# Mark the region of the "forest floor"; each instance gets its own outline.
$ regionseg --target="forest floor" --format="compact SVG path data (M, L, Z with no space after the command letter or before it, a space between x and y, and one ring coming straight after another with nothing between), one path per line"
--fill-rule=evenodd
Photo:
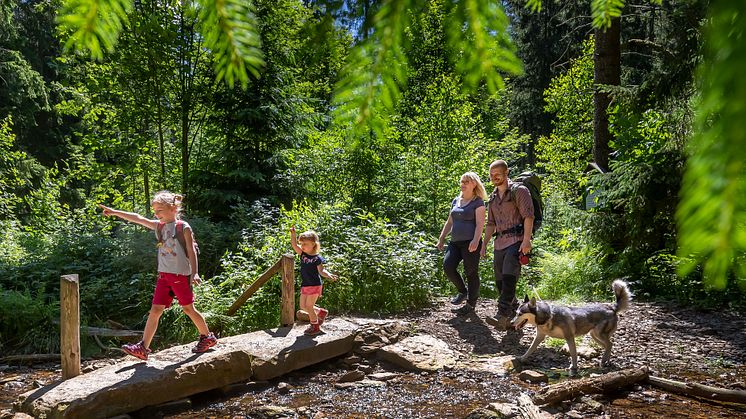
M389 372L394 378L381 385L362 384L345 387L333 384L351 370L349 360L341 359L306 368L269 382L255 383L232 395L208 393L192 398L191 405L168 412L141 412L139 417L202 418L284 417L317 418L418 418L467 417L470 412L494 402L514 402L520 393L532 393L541 387L520 381L515 373L501 374L455 369L429 373L405 372L374 357L362 360L357 366L369 373ZM647 366L654 376L733 389L746 390L746 320L742 315L720 311L698 311L665 303L633 302L630 309L622 315L614 340L611 368L598 369L598 350L589 358L579 357L579 376L583 377L619 369ZM647 385L637 385L614 394L582 397L545 409L555 417L709 418L746 417L746 406L713 402L675 395ZM437 337L467 358L523 354L533 338L534 330L528 326L521 332L499 332L484 322L484 316L494 314L495 301L480 300L476 315L460 317L450 312L451 305L444 299L439 299L429 309L397 318L409 323L409 333L427 334ZM59 379L59 365L41 365L36 367L0 366L0 418L8 416L11 402L21 393ZM551 384L568 379L569 356L556 345L544 342L524 367L548 374ZM88 361L91 369L107 360ZM589 345L590 337L584 337L582 345ZM273 411L266 406L280 406Z

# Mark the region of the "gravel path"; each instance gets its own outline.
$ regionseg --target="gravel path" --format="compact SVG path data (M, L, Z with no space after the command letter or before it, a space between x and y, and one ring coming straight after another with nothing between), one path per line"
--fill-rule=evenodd
M539 385L522 383L514 374L493 374L485 372L454 370L431 373L406 372L375 358L348 357L301 370L271 382L249 383L230 394L207 393L193 397L191 406L177 405L171 411L145 410L132 417L211 418L277 417L322 418L403 418L482 417L478 410L493 402L514 402L520 393L537 391ZM629 311L623 314L614 337L611 370L648 365L653 375L684 381L697 382L720 387L746 390L746 320L740 314L717 311L702 312L666 304L633 302ZM533 338L534 330L528 327L520 333L498 332L484 322L484 317L495 310L494 300L480 300L476 315L460 317L450 312L451 305L443 298L425 310L398 318L409 322L408 333L430 334L444 341L464 358L474 358L523 354ZM583 397L546 409L553 417L572 418L591 417L658 418L662 417L703 418L746 417L746 406L726 405L677 396L646 385L640 385L614 395ZM10 417L9 404L17 394L59 379L59 366L49 365L37 368L0 366L0 418ZM525 367L546 373L552 382L567 379L568 355L560 350L558 341L544 343ZM384 382L360 383L347 387L338 384L345 375L356 369L368 374L387 373L393 377ZM580 376L606 372L597 368L598 350L588 357L579 357ZM93 367L114 361L101 360L88 362ZM580 346L588 346L591 338L585 337Z

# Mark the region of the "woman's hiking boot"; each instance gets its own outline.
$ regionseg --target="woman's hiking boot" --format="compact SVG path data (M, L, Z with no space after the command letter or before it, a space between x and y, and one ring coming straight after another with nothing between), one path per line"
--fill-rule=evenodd
M451 304L456 305L458 305L465 301L467 297L466 293L459 293L454 296L453 296L451 300Z

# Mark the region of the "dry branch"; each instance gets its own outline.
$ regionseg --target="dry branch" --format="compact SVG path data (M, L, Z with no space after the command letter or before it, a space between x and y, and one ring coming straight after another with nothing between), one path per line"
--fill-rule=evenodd
M536 393L533 400L538 405L557 403L564 400L572 399L582 394L590 394L609 393L617 391L622 388L644 380L648 378L648 372L647 368L635 368L612 372L596 377L592 377L575 380L567 381L545 387Z
M649 376L647 380L652 385L671 392L691 397L696 397L723 402L746 404L746 391L720 388L705 385L696 383L686 383L668 379L653 376Z

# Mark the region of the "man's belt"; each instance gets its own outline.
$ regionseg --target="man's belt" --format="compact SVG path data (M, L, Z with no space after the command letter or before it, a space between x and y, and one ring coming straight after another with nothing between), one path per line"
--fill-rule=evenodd
M523 223L504 230L501 230L503 231L493 233L493 237L494 237L517 236L522 235L524 231Z

